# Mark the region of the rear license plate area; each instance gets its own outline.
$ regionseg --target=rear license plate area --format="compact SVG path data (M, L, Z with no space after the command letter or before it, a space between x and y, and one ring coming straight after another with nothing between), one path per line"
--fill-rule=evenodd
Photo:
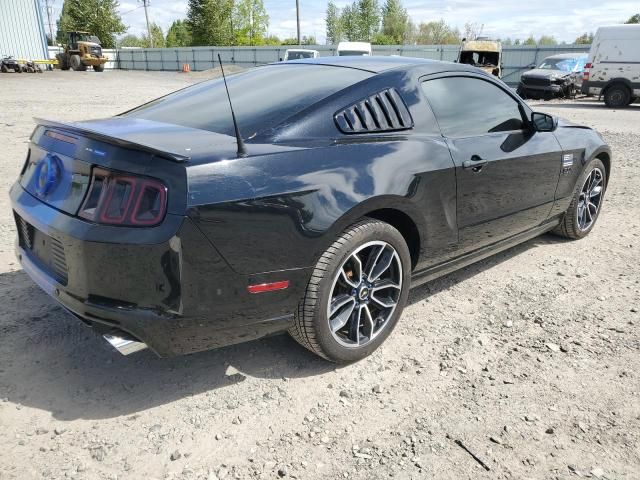
M64 247L62 243L57 239L42 232L16 214L16 221L20 247L28 254L30 259L62 285L66 285L68 280L66 258Z

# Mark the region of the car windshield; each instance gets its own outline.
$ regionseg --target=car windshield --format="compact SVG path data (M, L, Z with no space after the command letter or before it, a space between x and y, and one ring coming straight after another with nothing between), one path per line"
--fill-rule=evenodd
M292 60L308 58L313 58L315 53L311 52L293 51L289 51L287 54L287 58L288 60Z
M580 58L547 58L540 64L539 69L556 70L566 71L569 72L574 70L578 64Z
M356 69L335 67L311 64L307 65L282 63L252 69L227 78L230 95L237 120L244 137L249 138L260 132L276 126L304 109L341 90L370 77L372 73ZM122 115L232 135L234 131L229 104L223 81L219 78L197 84L141 106Z
M77 41L79 41L90 42L100 44L100 41L98 37L93 35L85 34L78 34Z

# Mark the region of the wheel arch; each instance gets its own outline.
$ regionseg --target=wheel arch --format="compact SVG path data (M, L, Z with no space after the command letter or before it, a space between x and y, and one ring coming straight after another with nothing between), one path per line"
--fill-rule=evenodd
M411 256L412 268L413 270L420 260L422 245L425 240L427 228L424 218L406 198L388 195L371 199L358 205L345 213L334 223L327 237L332 242L335 237L351 225L365 218L371 218L386 222L398 230L406 241Z
M373 218L387 223L397 229L403 237L408 247L411 258L412 266L412 270L416 268L420 255L420 233L416 224L410 216L402 211L394 208L381 208L367 213L366 217Z
M602 147L595 150L590 157L590 161L597 158L603 163L605 167L606 181L606 185L608 185L610 177L611 171L611 151L606 147Z
M602 94L604 94L607 90L608 89L617 84L621 84L625 86L629 91L632 95L633 93L633 88L632 83L629 79L621 77L615 77L617 78L610 79L605 85L602 89Z

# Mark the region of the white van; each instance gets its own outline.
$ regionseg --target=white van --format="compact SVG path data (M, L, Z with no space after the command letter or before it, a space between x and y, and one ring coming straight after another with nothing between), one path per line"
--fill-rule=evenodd
M339 56L368 56L372 55L372 48L370 43L366 42L340 42L335 53Z
M613 26L600 27L597 31L593 40L583 75L582 93L589 95L597 95L604 98L605 104L612 108L624 108L640 97L640 25L617 25Z

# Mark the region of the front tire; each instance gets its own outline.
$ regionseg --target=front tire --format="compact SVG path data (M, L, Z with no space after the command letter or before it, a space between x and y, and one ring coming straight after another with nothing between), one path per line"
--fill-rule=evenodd
M83 64L81 59L79 55L72 55L70 59L70 61L71 69L75 71L86 71L86 65Z
M95 72L103 72L104 70L104 64L100 64L98 65L94 65L93 68Z
M601 209L607 184L606 171L603 162L596 158L587 165L577 184L572 201L561 222L552 232L556 234L571 239L580 239L588 235L595 225Z
M351 363L366 357L379 347L393 330L401 315L409 294L411 271L411 257L403 236L392 226L379 220L367 219L348 227L319 259L300 304L294 322L289 331L293 338L309 350L326 359L338 363Z

